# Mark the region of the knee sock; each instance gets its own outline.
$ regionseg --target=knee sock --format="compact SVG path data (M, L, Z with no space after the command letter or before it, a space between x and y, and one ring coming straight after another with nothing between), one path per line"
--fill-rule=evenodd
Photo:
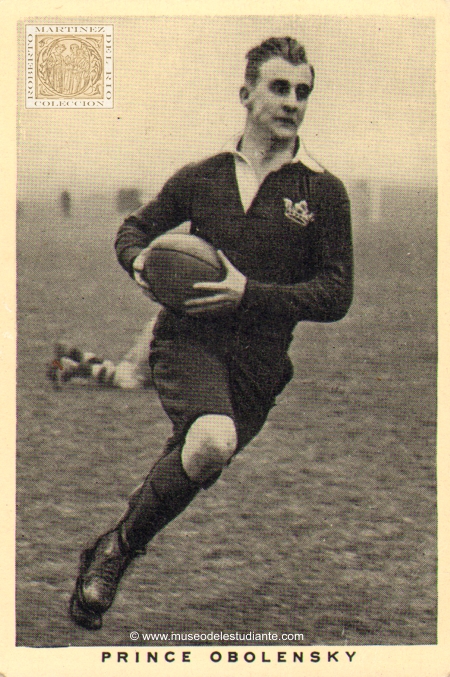
M123 539L132 551L143 549L151 538L186 508L196 495L201 487L190 479L183 468L181 458L181 448L178 446L168 453L164 454L155 464L139 490L130 498L128 510L118 525Z

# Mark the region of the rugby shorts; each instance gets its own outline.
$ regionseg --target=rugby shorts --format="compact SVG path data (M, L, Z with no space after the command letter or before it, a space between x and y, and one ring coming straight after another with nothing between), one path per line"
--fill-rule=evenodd
M286 352L277 353L272 344L244 341L237 336L228 336L215 340L181 333L177 336L160 338L156 335L151 343L150 362L154 384L163 407L173 424L172 444L182 444L188 430L194 421L202 415L211 414L226 415L233 419L237 430L238 442L236 453L250 442L262 428L277 396L292 378L292 364Z

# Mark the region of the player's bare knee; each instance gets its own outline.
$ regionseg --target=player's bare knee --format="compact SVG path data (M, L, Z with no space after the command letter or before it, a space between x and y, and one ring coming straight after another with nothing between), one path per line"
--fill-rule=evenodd
M234 422L230 417L222 415L205 415L198 418L188 431L182 453L182 461L187 474L195 481L201 482L205 481L218 472L227 464L235 452L237 444L237 436Z
M183 451L184 456L195 456L204 458L205 462L214 462L221 467L227 464L229 460L235 451L237 443L237 436L235 426L233 421L230 417L223 415L215 415L209 414L200 417L195 421L187 433L186 440Z

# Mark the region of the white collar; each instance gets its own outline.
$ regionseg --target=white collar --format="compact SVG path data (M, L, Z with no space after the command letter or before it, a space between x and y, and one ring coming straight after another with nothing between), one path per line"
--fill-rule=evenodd
M301 138L298 137L299 142L297 151L291 162L292 163L300 162L313 171L323 173L325 170L316 160L309 155ZM234 136L226 142L222 150L224 152L229 152L236 156L240 157L247 162L245 156L238 151L237 147L242 138L242 133Z

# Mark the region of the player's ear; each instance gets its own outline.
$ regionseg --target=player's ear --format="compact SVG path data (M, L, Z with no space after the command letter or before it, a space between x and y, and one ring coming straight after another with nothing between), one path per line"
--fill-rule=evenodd
M250 100L250 95L251 93L249 88L247 85L243 85L240 89L239 93L240 101L243 106L247 108Z

